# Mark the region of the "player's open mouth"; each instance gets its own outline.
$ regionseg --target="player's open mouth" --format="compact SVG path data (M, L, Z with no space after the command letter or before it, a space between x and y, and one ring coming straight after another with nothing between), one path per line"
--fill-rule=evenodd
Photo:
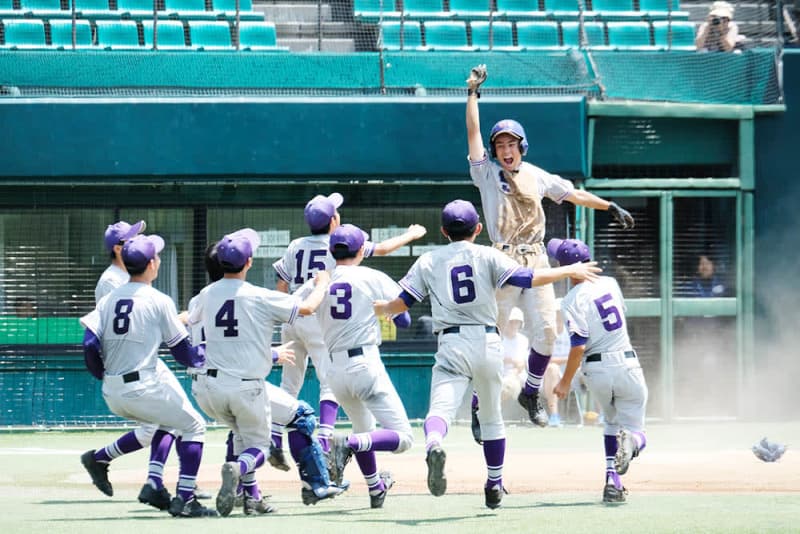
M506 164L504 165L510 166L513 164L514 160L513 158L504 158L503 161Z

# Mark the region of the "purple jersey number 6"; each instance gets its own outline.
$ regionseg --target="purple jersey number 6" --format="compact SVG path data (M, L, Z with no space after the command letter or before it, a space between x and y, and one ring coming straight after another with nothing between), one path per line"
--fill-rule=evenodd
M473 272L471 265L463 265L452 268L450 275L454 301L459 304L475 301L476 296L475 285L471 279Z
M612 304L606 304L613 298L611 294L606 294L594 300L594 302L602 320L602 323L606 331L613 331L622 327L623 323L621 315L617 307Z

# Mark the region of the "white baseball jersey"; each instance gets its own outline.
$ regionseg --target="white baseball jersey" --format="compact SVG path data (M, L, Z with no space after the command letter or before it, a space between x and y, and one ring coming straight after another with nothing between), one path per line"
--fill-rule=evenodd
M127 283L113 291L99 302L96 309L81 319L81 325L93 331L101 341L103 362L106 375L120 375L135 371L146 370L155 371L158 360L158 348L163 341L171 348L188 336L188 332L178 318L175 305L171 298L147 284L139 283Z
M602 275L597 281L581 283L572 288L562 300L562 310L566 326L570 333L588 338L585 349L586 354L625 351L632 351L625 318L625 302L616 279Z
M115 289L127 283L130 277L126 270L122 269L112 263L105 269L97 283L95 290L95 300L96 304L106 295L113 291Z
M317 313L324 335L325 343L331 353L369 345L381 345L380 322L373 312L373 301L378 300L392 300L402 292L400 286L384 273L368 267L349 265L337 265L333 271L330 284L325 298L319 308Z
M304 283L312 278L318 270L332 271L336 265L336 261L329 252L329 234L318 234L296 239L291 242L283 256L272 265L281 279L288 283L290 287L289 292L292 293ZM372 256L375 246L373 242L365 241L364 257Z
M465 241L458 241L436 250L423 254L399 283L401 287L419 301L430 295L434 332L451 326L468 325L496 326L497 306L495 298L495 290L504 284L520 266L517 262L495 249Z
M206 341L206 368L223 369L229 375L240 378L263 378L269 373L272 366L271 354L269 350L275 323L292 323L297 315L299 302L296 297L280 292L259 287L239 279L224 278L204 288L199 294L189 317L189 322L193 329L201 322Z
M506 180L502 168L494 161L488 158L488 150L480 161L470 162L470 173L474 185L479 188L485 221L489 236L493 243L527 244L542 243L545 233L545 216L541 201L544 196L560 204L575 188L571 182L526 162L522 162L519 171L510 181Z

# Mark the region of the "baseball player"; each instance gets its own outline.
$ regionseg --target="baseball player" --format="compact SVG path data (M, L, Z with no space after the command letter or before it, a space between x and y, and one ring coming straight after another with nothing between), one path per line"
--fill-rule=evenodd
M480 87L487 77L485 64L472 69L467 82L468 90L466 116L470 170L473 183L479 189L489 236L495 247L524 266L532 268L549 266L543 243L545 228L545 215L541 201L546 197L559 204L565 200L574 204L610 212L614 219L626 229L634 226L634 220L630 213L614 203L600 198L586 191L575 189L571 182L522 160L528 150L528 141L522 125L511 119L500 120L491 128L488 151L481 136L478 105ZM532 422L543 427L547 425L548 417L538 398L538 392L557 336L555 295L552 285L544 285L531 290L508 286L497 291L498 311L498 324L504 325L511 309L516 306L524 311L524 333L531 342L527 368L528 378L517 400L527 411Z
M155 235L137 235L126 240L122 248L122 258L130 280L101 299L95 310L81 319L81 324L86 328L83 345L87 366L94 375L103 380L103 394L107 404L114 414L144 423L142 427L123 436L113 444L103 449L86 451L80 458L96 486L108 496L114 493L108 477L109 463L115 458L147 445L138 439L144 429L154 428L167 434L180 433L183 439L176 446L181 461L176 495L167 506L172 516L193 517L215 516L216 512L200 505L195 496L195 482L202 455L205 427L204 419L193 407L174 374L158 365L158 347L164 341L175 359L186 366L201 366L204 358L189 342L187 331L180 321L174 304L170 298L152 287L152 281L157 278L160 265L159 253L164 247L164 239ZM160 495L168 494L162 485Z
M561 400L568 396L572 380L578 368L582 368L587 387L600 406L605 419L604 438L606 469L603 501L609 503L625 502L626 491L619 477L627 472L632 458L637 456L646 446L644 421L648 390L638 358L630 343L625 316L625 303L619 286L614 278L603 276L589 284L573 279L573 287L562 300L562 312L572 341L565 372L553 391ZM551 239L547 245L548 254L563 266L590 261L591 257L588 247L578 239Z
M232 512L240 479L244 482L244 511L246 515L271 513L274 509L262 497L255 481L255 470L264 463L270 444L271 410L264 379L272 367L271 340L274 323L293 322L297 314L309 315L315 311L323 297L329 278L327 273L315 275L315 288L306 300L301 302L294 296L254 286L246 281L246 273L253 265L252 255L261 242L255 230L246 228L225 236L217 245L217 258L225 277L203 289L195 300L189 318L190 326L201 325L205 341L206 372L197 376L196 397L201 408L210 416L228 425L234 432L233 451L237 459L222 465L222 484L217 496L217 511L224 517Z
M368 235L355 225L345 224L337 227L330 235L329 250L336 262L327 294L317 314L324 334L324 341L330 352L330 363L327 376L328 383L352 423L352 432L349 436L335 435L331 455L332 479L341 480L344 468L354 453L368 487L371 508L381 508L393 483L391 472L378 472L375 451L405 452L413 443L412 429L402 402L389 377L380 357L379 346L381 341L379 320L373 310L373 301L391 299L400 292L400 286L384 273L361 265ZM411 322L409 313L402 313L395 318L395 325L407 328ZM382 428L376 430L376 418Z
M482 229L477 212L471 202L456 199L445 206L442 213L442 233L452 242L446 246L422 255L399 283L403 291L393 302L375 302L375 314L393 314L405 311L415 302L430 296L434 328L438 334L438 348L432 373L430 407L424 423L426 442L429 490L435 497L446 493L445 456L442 443L460 402L471 383L483 401L481 427L484 454L488 475L484 488L486 506L493 509L501 505L503 494L502 472L505 450L505 432L501 409L501 397L503 370L503 349L496 325L497 305L494 294L496 288L511 285L517 288L528 288L550 283L568 276L591 280L599 270L594 263L581 263L555 269L537 268L535 272L495 249L474 244L475 239Z
M328 251L329 236L341 223L338 208L343 204L343 196L337 192L327 196L317 195L305 205L304 216L312 235L293 240L282 257L273 264L279 278L277 285L278 291L293 292L320 270L333 270L335 261ZM294 325L284 325L282 332L282 343L293 341L296 358L294 366L286 367L282 370L281 387L296 398L303 384L309 357L313 363L320 385L319 438L325 451L331 450L328 441L333 432L338 406L325 378L329 361L328 351L324 344L318 321L311 319L299 318ZM410 226L405 233L378 243L366 242L364 257L385 255L408 243L425 235L427 229L417 224ZM281 448L282 429L277 424L273 430L273 439L277 449Z
M288 428L288 438L290 451L297 465L302 484L301 497L304 504L315 504L321 500L334 497L348 489L350 483L337 485L330 483L327 460L315 435L316 421L314 412L310 405L293 397L283 390L269 382L265 382L272 420ZM217 258L217 244L215 243L206 248L204 261L211 283L216 282L224 277L224 272ZM235 507L245 506L244 487L256 485L254 473L249 472L242 476L236 490ZM273 363L292 363L294 355L291 350L286 350L286 344L270 350ZM234 453L234 433L230 431L227 441L226 462L235 462L239 459ZM199 343L205 341L202 331L202 323L198 323L191 330L192 339ZM192 387L193 395L198 397L198 377L194 375ZM194 311L197 296L189 302L189 312ZM205 368L199 368L197 374L205 374ZM246 494L254 495L253 489L249 489ZM291 358L286 357L291 353Z

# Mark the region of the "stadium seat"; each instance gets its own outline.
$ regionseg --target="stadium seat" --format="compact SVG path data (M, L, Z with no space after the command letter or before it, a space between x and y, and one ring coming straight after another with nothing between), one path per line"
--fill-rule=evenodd
M73 29L71 20L50 20L51 42L53 46L62 49L72 49L72 33ZM91 23L87 20L79 19L75 21L75 34L76 48L87 48L92 47L93 41Z
M383 45L383 49L390 50L426 50L427 48L422 45L421 27L419 21L402 21L402 43L401 40L401 21L383 21L380 26Z
M205 10L205 0L164 0L165 10L170 18L182 20L217 20L216 13Z
M20 10L14 10L13 0L0 0L0 18L4 19L9 18L22 17L25 13Z
M191 50L186 46L184 28L183 22L174 20L159 20L157 24L157 48L167 50ZM153 35L153 20L142 20L143 29L144 43L146 47L152 48L154 40Z
M3 48L23 49L26 48L46 48L45 28L42 20L22 19L15 20L11 19L3 19L2 22L5 38L5 44Z
M596 15L596 12L587 10L588 0L544 0L544 10L549 18L559 20L577 20L582 9L584 19L593 19Z
M119 20L115 21L96 21L97 37L97 42L98 46L107 50L132 49L138 49L143 48L139 45L138 30L136 22L129 20Z
M62 10L60 0L20 0L20 9L24 12L26 17L32 17L45 19L60 18L71 18L71 10Z
M560 46L558 28L558 23L554 21L523 21L517 23L517 34L519 47L526 49L561 49L566 47Z
M448 19L453 18L455 14L452 12L444 10L443 0L403 0L404 11L402 16L417 20L442 19Z
M428 48L432 50L461 51L474 51L475 47L469 46L467 40L466 22L460 21L426 21L424 24L425 41Z
M516 51L521 49L513 44L513 30L511 21L492 21L491 26L491 40L490 37L490 25L489 21L471 21L472 45L479 50Z
M450 0L450 10L458 20L485 20L489 18L491 13L491 0Z
M609 46L618 49L635 50L652 50L656 48L652 46L650 34L650 26L648 22L639 21L641 22L611 22L607 23L608 42Z
M241 22L239 28L240 49L258 51L262 50L277 51L288 51L288 47L279 47L277 44L277 34L274 22Z
M111 11L110 9L108 0L75 0L75 7L78 17L83 18L96 20L101 19L119 19L120 15L118 11ZM71 5L71 1L67 5Z
M634 9L634 4L633 0L592 0L592 6L599 19L607 21L636 21L643 20L644 16L643 12Z
M236 0L213 0L213 10L218 18L223 18L231 21L236 19ZM253 10L252 0L239 0L239 21L264 21L264 17L263 13Z
M696 50L695 41L695 26L693 22L685 21L655 21L652 23L654 35L654 42L657 47L673 50L682 50L687 51Z
M587 46L592 48L603 47L606 45L604 26L602 22L585 22L584 25L587 41ZM562 30L563 44L568 47L581 47L579 27L579 22L566 21L561 23Z
M190 38L192 47L199 50L233 50L229 23L225 21L204 21L190 20L189 23Z
M361 22L370 23L376 23L381 20L400 18L400 13L397 9L395 0L354 0L354 17Z
M497 16L505 19L514 21L529 20L545 20L546 16L545 12L539 10L539 5L538 0L497 0Z
M128 18L139 19L152 18L153 14L153 4L155 0L117 0L117 8L118 12L122 18ZM164 16L163 9L159 12L159 16Z
M659 20L666 20L670 18L673 20L689 20L689 11L680 11L680 5L679 0L639 0L639 8L644 14L646 18L652 21Z

